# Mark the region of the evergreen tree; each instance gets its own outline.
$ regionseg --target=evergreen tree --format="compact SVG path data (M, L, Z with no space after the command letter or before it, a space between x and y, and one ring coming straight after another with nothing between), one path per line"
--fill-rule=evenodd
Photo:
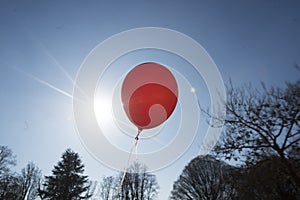
M42 199L59 200L70 200L87 199L93 196L89 192L89 186L88 176L83 175L84 170L84 166L81 161L78 154L71 150L72 149L67 149L62 156L62 160L58 162L52 171L53 175L49 176L45 176L45 181L43 184L43 188L39 190L39 194Z

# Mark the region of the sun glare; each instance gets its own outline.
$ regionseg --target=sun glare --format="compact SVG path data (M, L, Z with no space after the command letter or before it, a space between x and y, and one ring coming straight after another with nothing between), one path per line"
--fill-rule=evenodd
M96 118L99 124L100 121L104 123L110 122L109 121L112 117L112 102L110 98L106 95L99 95L95 97L94 104L94 110Z

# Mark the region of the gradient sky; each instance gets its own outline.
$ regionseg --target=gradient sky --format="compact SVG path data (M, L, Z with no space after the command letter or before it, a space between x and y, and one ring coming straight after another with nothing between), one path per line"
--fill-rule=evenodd
M42 170L44 174L49 174L65 149L70 147L79 153L86 166L86 174L95 180L100 180L103 175L112 175L116 173L94 160L83 147L75 130L72 115L72 100L67 94L72 94L73 86L71 79L75 79L77 71L84 59L93 48L105 39L116 33L138 27L163 27L179 31L193 38L205 48L217 65L226 84L231 78L235 86L250 82L257 86L262 80L268 85L284 86L284 81L294 81L299 79L299 72L293 67L296 63L300 64L300 1L281 1L277 0L259 1L148 1L143 0L133 1L25 1L2 0L0 4L0 89L1 93L0 104L0 145L7 145L17 156L18 164L16 170L26 165L27 161L34 161ZM186 164L197 155L199 143L195 142L195 147L172 165L156 173L160 187L159 199L167 199L173 183L177 178ZM65 95L42 84L41 79L68 93Z

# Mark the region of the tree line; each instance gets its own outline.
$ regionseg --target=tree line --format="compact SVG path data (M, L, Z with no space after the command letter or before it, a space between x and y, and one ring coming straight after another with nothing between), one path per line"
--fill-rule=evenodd
M269 157L251 165L237 167L229 164L211 155L208 155L203 157L200 156L193 159L184 169L181 175L174 183L170 198L176 200L190 200L194 199L215 200L237 200L241 199L246 200L260 199L267 200L296 200L300 199L300 191L293 179L279 157L275 156ZM299 163L291 162L295 170L300 168Z
M226 113L225 119L221 116L211 116L208 111L204 112L210 117L213 118L215 123L225 121L224 130L217 144L212 151L210 156L195 158L187 165L178 179L174 184L171 194L171 199L209 199L213 200L224 199L249 199L295 200L300 199L300 79L294 83L286 83L286 87L268 87L262 83L262 89L253 88L250 84L234 88L231 83L227 90ZM232 163L237 163L233 167Z
M61 159L54 167L52 171L52 175L42 177L41 171L36 165L31 162L26 165L26 167L21 170L21 173L11 172L10 167L16 164L16 160L11 150L5 146L0 146L0 199L7 200L32 200L36 199L55 200L68 200L91 199L101 199L105 200L112 199L122 200L133 199L146 199L151 200L157 197L159 187L155 175L147 172L147 167L139 163L135 163L131 166L129 168L126 173L122 172L114 176L103 177L103 178L98 185L97 182L89 180L87 175L84 175L84 165L80 159L79 154L70 149L68 149L62 154Z
M40 182L41 176L41 172L35 164L31 162L26 165L21 171L20 173L13 172L9 169L17 163L12 151L8 147L4 146L0 146L0 199L6 200L15 199L15 200L24 199L35 199L37 196L37 192L36 188L37 188Z
M228 98L225 104L227 112L225 118L221 116L211 116L209 112L205 112L214 122L225 121L224 129L222 135L217 144L208 156L198 156L189 162L173 185L170 195L170 199L183 200L205 199L209 200L234 199L253 199L296 200L300 199L300 80L293 83L287 83L285 87L268 87L263 84L260 90L247 85L235 89L231 83L227 90ZM0 146L0 199L8 200L13 199L38 199L73 200L80 199L131 200L156 199L159 188L155 175L147 172L147 167L135 162L129 169L127 173L120 172L114 176L103 177L99 184L89 180L88 176L84 175L84 166L78 154L68 148L62 155L61 160L55 165L51 175L42 177L41 172L34 163L29 163L18 173L10 171L10 167L16 164L16 158L8 147Z

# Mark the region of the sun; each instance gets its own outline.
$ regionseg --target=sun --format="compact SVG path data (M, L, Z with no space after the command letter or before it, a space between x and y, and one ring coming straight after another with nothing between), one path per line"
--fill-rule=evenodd
M111 97L108 96L110 95L100 94L96 94L94 100L94 113L98 122L103 122L100 124L108 124L111 119L113 118L112 107L112 102Z

